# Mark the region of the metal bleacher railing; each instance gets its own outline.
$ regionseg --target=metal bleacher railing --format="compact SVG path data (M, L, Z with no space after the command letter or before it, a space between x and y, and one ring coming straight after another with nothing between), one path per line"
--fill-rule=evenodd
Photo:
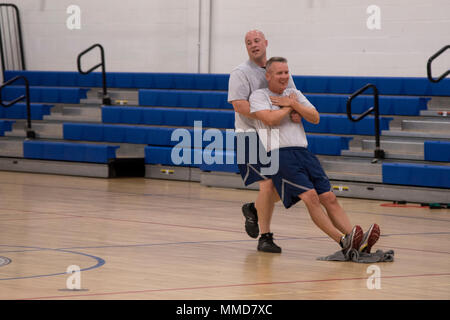
M103 100L102 100L104 105L111 105L111 100L108 96L107 92L106 79L105 62L104 51L103 47L99 44L94 44L79 54L77 58L77 62L78 72L84 75L86 75L90 73L99 67L103 68L102 69L102 76L103 96ZM101 58L101 62L98 64L94 66L87 71L83 71L81 67L81 57L96 47L100 49Z
M445 51L450 48L450 45L446 45L434 54L428 59L427 66L427 76L430 82L437 83L444 79L446 76L450 74L450 69L443 73L442 75L435 79L433 78L432 73L431 66L433 61Z
M27 138L32 139L36 138L36 134L32 129L31 119L30 96L29 82L25 76L17 76L7 81L0 86L0 106L5 107L10 107L15 104L25 99L26 101L27 116L26 135ZM13 100L8 102L9 103L4 103L2 97L2 90L6 87L21 79L23 79L25 83L25 94L18 97Z
M5 70L24 70L26 69L24 56L22 34L19 10L16 5L7 3L0 3L0 60L2 71L2 79L5 79L4 74Z
M385 152L380 147L380 128L379 105L379 93L377 87L374 85L369 83L355 92L348 98L346 106L347 108L347 115L348 119L354 122L358 122L374 111L375 118L374 116L375 124L375 146L374 155L375 159L371 162L378 162L378 160L385 158ZM353 118L352 111L352 102L355 98L361 94L369 88L373 89L374 102L374 106L370 108L356 118Z

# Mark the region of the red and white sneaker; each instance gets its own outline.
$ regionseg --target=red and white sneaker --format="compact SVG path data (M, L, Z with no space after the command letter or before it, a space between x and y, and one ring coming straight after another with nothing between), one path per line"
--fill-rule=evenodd
M341 241L342 251L344 255L345 255L353 249L359 250L358 249L362 241L363 237L363 232L362 228L358 225L356 225L349 234L345 235Z
M380 236L380 227L376 224L372 224L369 229L365 234L364 232L363 238L360 245L358 249L359 252L368 253L370 253L371 249L373 246L378 240Z

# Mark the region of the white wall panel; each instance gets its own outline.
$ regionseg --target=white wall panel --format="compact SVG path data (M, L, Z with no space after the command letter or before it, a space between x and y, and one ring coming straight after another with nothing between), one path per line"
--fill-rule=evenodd
M229 73L232 68L247 58L243 37L247 31L254 28L262 29L269 41L268 56L280 55L288 58L292 72L296 74L329 75L418 76L426 76L426 60L436 51L450 42L450 0L278 0L149 0L10 0L21 9L27 65L29 69L54 70L76 70L76 54L94 43L101 43L106 49L107 71L178 72L200 72ZM70 30L66 27L67 7L73 4L81 7L81 30ZM381 10L381 30L369 30L366 25L368 15L366 10L369 5L377 5ZM450 51L435 62L436 74L448 69ZM85 66L96 63L97 55L94 53L86 57Z

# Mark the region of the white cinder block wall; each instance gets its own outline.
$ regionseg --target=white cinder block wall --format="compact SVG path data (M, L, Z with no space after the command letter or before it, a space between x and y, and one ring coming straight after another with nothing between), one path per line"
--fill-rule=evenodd
M229 73L233 67L247 58L243 40L245 32L256 27L264 32L269 41L268 56L279 55L288 58L292 74L319 75L417 76L426 77L426 60L440 48L450 43L450 1L444 0L207 0L8 0L20 7L24 38L27 66L29 70L76 70L76 54L95 43L100 43L105 47L107 71L152 72L176 72ZM81 10L81 29L69 30L65 22L71 17L66 11L70 5L77 5ZM366 11L371 4L380 7L380 29L369 30L366 23L371 14ZM450 67L450 52L447 52L432 65L436 76ZM95 64L99 54L93 53L88 55L84 61L85 68Z

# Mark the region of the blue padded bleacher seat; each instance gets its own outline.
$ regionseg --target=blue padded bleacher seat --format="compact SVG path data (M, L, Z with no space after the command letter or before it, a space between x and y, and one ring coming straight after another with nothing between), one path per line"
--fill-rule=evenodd
M226 128L234 128L234 112L226 110L208 110L186 109L149 108L143 107L123 107L113 106L115 107L102 106L102 122L107 123L139 124L156 125L181 126L194 126L194 121L202 121L202 125L205 127Z
M236 156L236 152L233 150L214 150L216 151L211 153L211 159L222 159L213 163L207 163L206 161L202 161L202 163L199 168L203 171L218 172L222 172L239 173ZM232 163L227 163L227 159L233 159ZM204 152L207 150L205 148Z
M194 159L195 157L194 153L201 153L201 150L189 148L185 149L180 147L176 147L150 146L146 146L145 149L145 164L157 164L175 166L200 167L200 163L195 163ZM182 158L184 154L183 153L185 150L189 150L190 154L188 163L174 163L172 159L172 153L174 152ZM202 156L198 155L196 156L199 158Z
M108 123L147 124L165 125L170 126L181 126L192 127L195 121L202 121L202 127L221 128L226 128L230 129L234 128L234 112L226 110L202 110L180 109L154 108L136 107L102 107L102 122ZM356 123L348 120L347 116L341 115L335 115L323 114L320 123L315 125L304 121L305 132L316 133L348 134L369 135L373 135L375 131L374 118L370 116ZM380 130L386 130L389 128L389 121L393 119L384 117L380 119Z
M109 160L116 158L116 150L120 146L100 145L95 145L79 143L55 142L43 141L30 140L24 141L23 146L24 158L50 160L97 163L108 163Z
M0 136L3 136L6 131L11 131L12 129L12 125L16 122L14 121L4 120L0 120Z
M379 110L381 115L412 115L410 116L420 115L420 111L426 109L429 98L413 97L400 97L396 96L390 97L385 97L383 96L379 98ZM305 96L316 108L321 113L346 113L347 111L346 107L348 96L329 94L325 95L313 94L306 94ZM364 112L368 109L373 106L373 97L369 96L359 96L352 101L352 114L360 114Z
M6 108L0 107L0 118L13 119L27 119L27 111L26 104L21 103L17 103L10 107ZM30 104L31 116L31 120L42 120L44 115L49 115L53 105L41 104Z
M107 86L111 88L128 88L171 89L196 90L227 90L229 74L208 74L186 73L141 73L119 72L108 72L106 75ZM32 86L58 86L81 87L102 87L102 77L100 72L94 72L87 75L83 75L76 72L44 71L17 71L7 70L5 73L5 81L19 75L25 75Z
M429 187L450 188L450 166L427 165L423 164L393 163L383 163L382 167L383 183L390 184L405 185Z
M63 123L63 135L66 140L92 141L119 142L126 143L145 144L157 146L175 146L190 147L194 145L194 140L196 136L202 138L202 147L207 147L215 142L205 138L205 129L200 133L196 134L194 129L182 129L179 133L189 133L189 140L184 140L184 138L173 134L176 128L158 127L151 127L120 125L92 124ZM347 137L329 137L323 136L319 137L307 135L307 137L310 142L310 147L315 153L339 155L342 149L348 149L348 142L352 139ZM233 129L224 131L216 129L208 132L211 133L218 133L224 145L228 141L234 140L233 145L236 145Z
M347 116L341 115L336 115L322 114L320 118L319 124L313 124L303 120L303 124L306 132L315 133L349 134L350 135L354 134L359 135L374 135L375 131L374 116L368 116L361 120L357 122L350 121ZM382 117L380 119L380 130L389 130L389 122L394 118Z
M298 76L294 75L293 79L297 87L304 93L337 93L350 94L370 83L375 84L378 88L381 95L446 96L450 96L450 79L444 79L438 83L432 83L426 78L380 77L346 76ZM141 73L107 72L107 86L113 88L169 89L188 90L219 90L224 91L228 90L229 74L206 74L184 73ZM82 75L77 72L37 71L5 71L5 81L10 79L17 75L25 75L29 80L31 86L65 86L88 87L102 87L101 72L94 72L88 75Z
M450 162L450 142L448 141L425 141L424 144L424 160L431 161Z
M450 96L450 79L444 79L438 83L432 83L426 78L381 77L345 76L298 76L294 75L293 78L296 87L305 93L335 93L350 94L365 86L366 84L371 83L377 86L380 95L392 95L433 96ZM370 89L367 93L371 93Z
M239 172L236 162L237 162L235 152L234 150L219 150L212 153L212 156L215 160L217 155L221 160L217 163L206 163L202 158L201 165L194 163L192 148L186 148L192 151L189 164L180 164L183 166L189 166L198 167L204 171ZM317 154L334 155L340 155L342 149L348 149L348 143L352 138L313 136L315 137L308 136L309 144L308 149L312 152ZM172 160L172 147L149 146L145 148L146 152L146 163L149 164L176 165ZM227 163L227 157L234 160L232 163ZM175 152L180 153L182 148L175 148ZM195 152L201 152L197 148ZM205 147L204 151L208 149Z
M195 167L199 168L203 171L210 171L229 172L238 173L239 171L236 162L236 158L234 150L222 151L224 150L216 151L218 150L212 152L212 157L216 159L220 158L219 163L207 163L204 159L203 152L208 149L202 149L204 150L189 148L177 148L154 146L147 146L145 149L145 162L148 164L158 164L174 166L180 166ZM172 153L175 152L181 159L185 151L190 152L190 158L189 163L176 164L172 159ZM195 163L194 159L195 155L199 159L201 163ZM233 163L227 163L227 157L230 159L234 159Z
M341 155L341 150L349 150L349 142L354 138L350 137L330 136L311 135L307 135L308 144L308 148L311 152L315 154L328 155Z
M227 102L227 92L196 91L188 92L189 91L168 90L140 89L139 92L139 105L144 106L158 106L181 107L211 108L232 109L232 105Z
M30 101L33 102L61 103L80 103L80 99L86 98L88 89L74 88L43 87L30 87ZM10 86L2 89L2 99L5 101L9 101L13 100L18 97L25 94L25 86Z
M197 91L161 90L139 90L139 104L142 106L160 106L192 108L209 108L232 109L232 105L227 102L227 92ZM389 115L419 115L421 110L426 109L429 98L413 97L401 97L397 96L391 97L382 96L379 100L380 114ZM346 104L349 96L331 94L305 94L309 101L322 113L346 113ZM353 100L352 107L352 113L357 114L363 113L368 109L373 106L373 97L369 96L359 96Z

